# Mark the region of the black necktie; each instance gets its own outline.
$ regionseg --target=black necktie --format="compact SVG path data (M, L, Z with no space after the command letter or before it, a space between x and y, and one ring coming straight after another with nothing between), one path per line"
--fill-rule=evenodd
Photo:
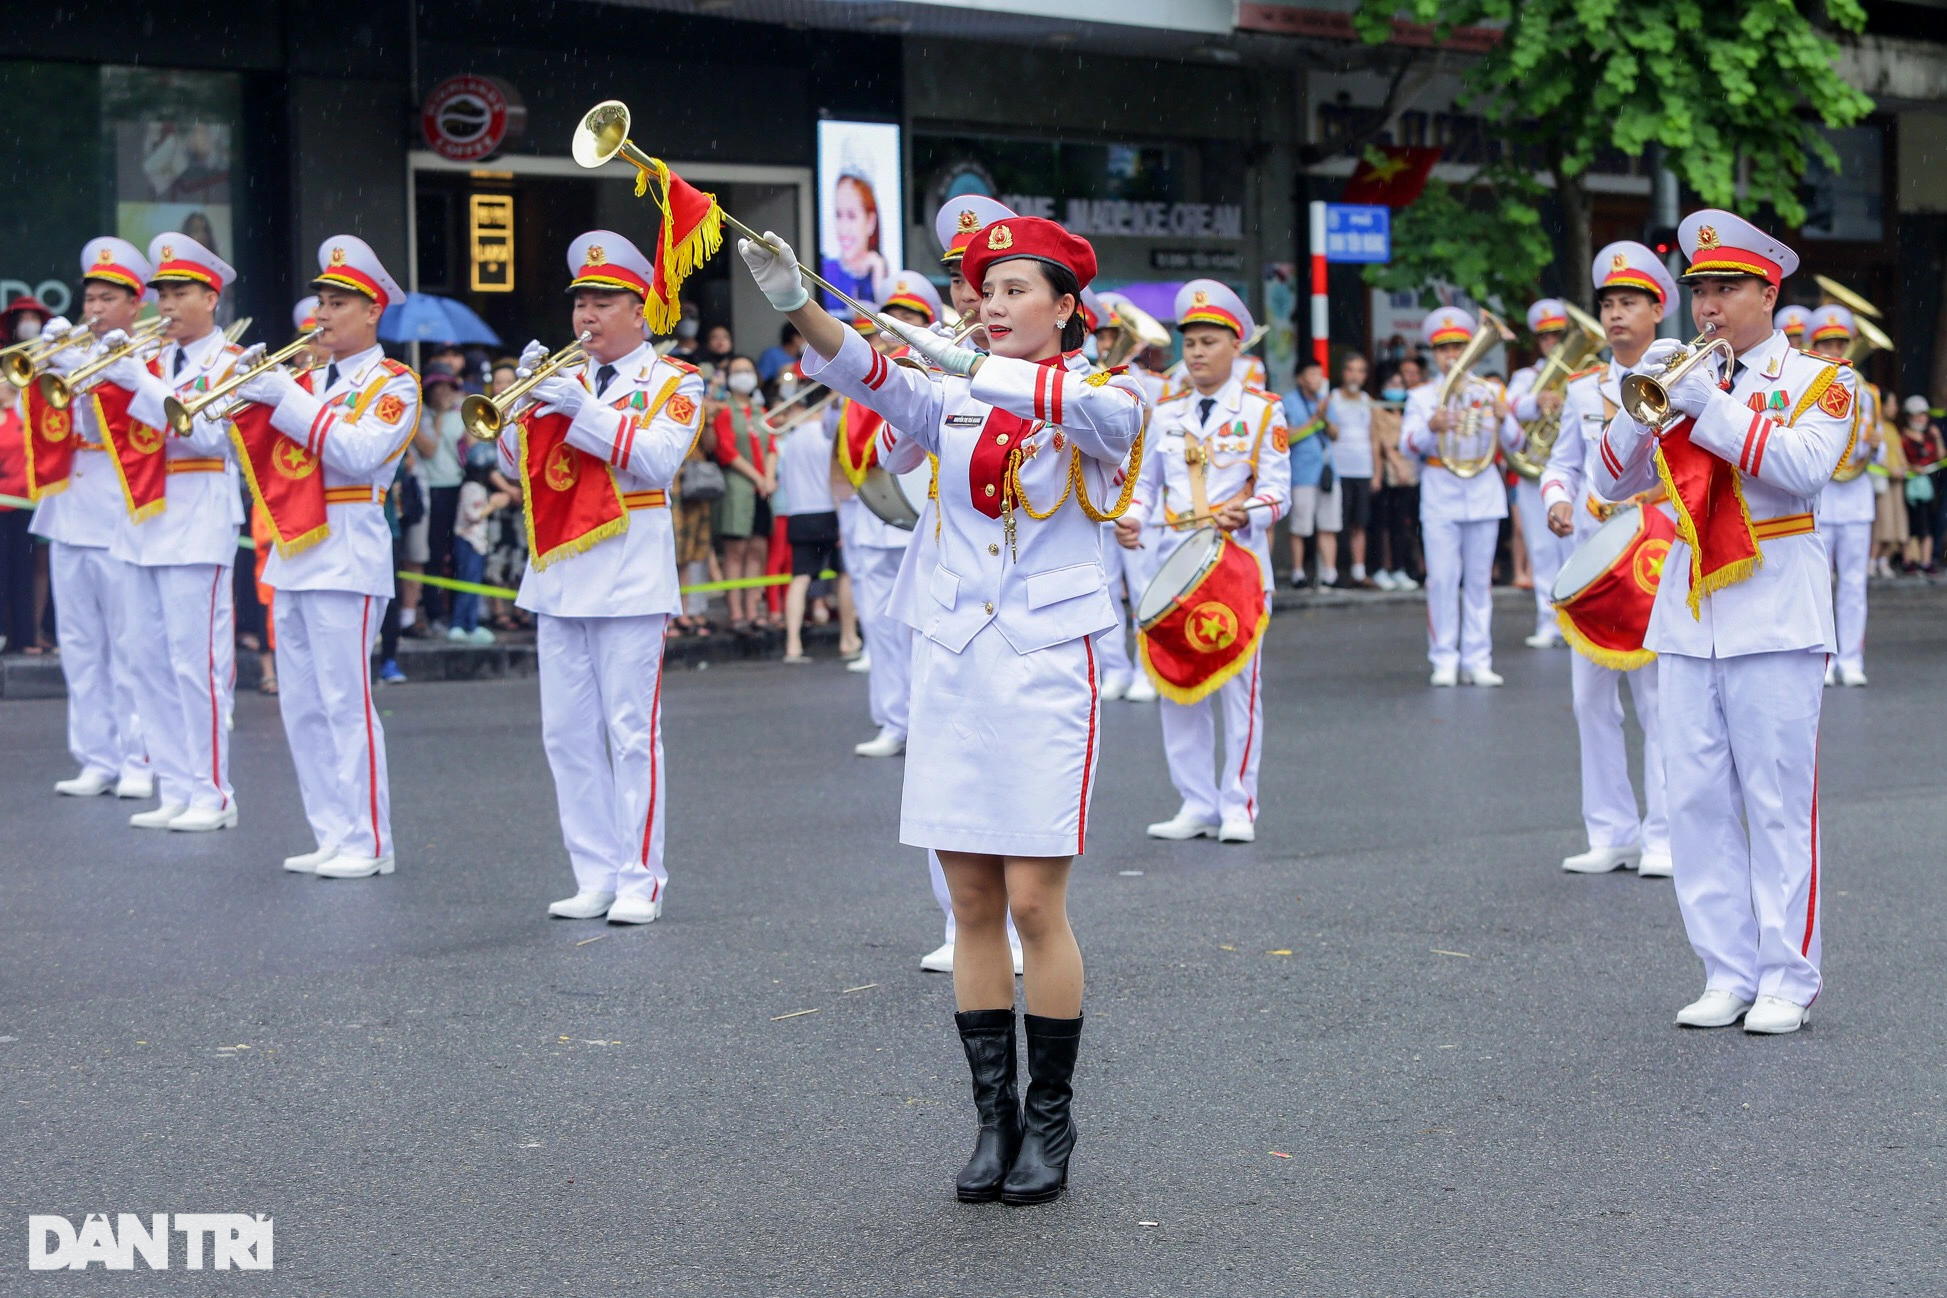
M616 371L613 365L604 364L597 370L597 385L596 390L598 398L602 395L615 377Z
M337 385L339 376L338 368L335 362L328 364L325 390L328 391Z
M180 376L186 364L186 352L179 346L174 358L172 376Z
M1210 412L1215 403L1215 397L1202 397L1199 402L1200 426L1207 422Z

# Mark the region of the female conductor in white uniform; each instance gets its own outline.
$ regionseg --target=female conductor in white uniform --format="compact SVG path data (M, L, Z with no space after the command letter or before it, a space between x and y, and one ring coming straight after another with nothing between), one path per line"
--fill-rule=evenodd
M1117 620L1099 557L1100 522L1114 513L1115 475L1146 424L1147 401L1140 383L1116 372L1090 375L1075 361L1085 330L1078 297L1097 265L1091 245L1044 218L1005 217L975 233L963 258L965 277L979 287L991 353L982 355L929 332L885 322L945 372L941 378L893 363L809 300L790 249L743 242L739 248L763 291L807 340L804 372L878 412L939 460L937 552L911 616L917 632L901 841L937 850L948 878L958 929L954 969L957 1021L972 1073L981 1133L955 1188L962 1201L1046 1202L1063 1189L1075 1131L1070 1117L1071 1081L1081 1033L1082 964L1064 907L1069 865L1083 851L1099 738L1100 685L1092 637ZM1024 946L1029 1087L1017 1113L1012 963L1003 925L1010 908Z

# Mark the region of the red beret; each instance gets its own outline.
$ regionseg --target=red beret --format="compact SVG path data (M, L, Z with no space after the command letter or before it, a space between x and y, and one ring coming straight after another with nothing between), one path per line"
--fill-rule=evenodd
M1084 239L1071 233L1053 220L1035 217L1008 217L991 223L979 230L967 244L962 263L962 271L968 282L977 288L982 285L988 267L996 262L1018 258L1029 258L1064 267L1074 273L1080 285L1085 288L1096 274L1097 262L1092 246Z

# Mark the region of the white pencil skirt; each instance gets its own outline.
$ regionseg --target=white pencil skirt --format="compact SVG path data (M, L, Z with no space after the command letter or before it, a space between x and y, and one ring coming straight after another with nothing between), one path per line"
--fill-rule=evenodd
M1018 654L994 626L988 625L958 654L924 637L916 637L900 841L911 846L970 853L1048 857L1083 853L1100 744L1099 681L1092 637L1083 637L1027 654Z

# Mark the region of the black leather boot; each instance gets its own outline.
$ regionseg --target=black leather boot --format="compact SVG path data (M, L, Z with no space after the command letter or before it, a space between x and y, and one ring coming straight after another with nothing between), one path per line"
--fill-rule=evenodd
M1000 1198L1002 1183L1022 1141L1017 1082L1017 1063L1014 1012L1010 1009L957 1012L955 1017L971 1072L973 1093L980 1124L975 1150L956 1180L956 1193L961 1202L990 1202Z
M1068 1160L1077 1134L1071 1113L1073 1071L1077 1058L1083 1018L1059 1019L1028 1014L1024 1016L1030 1076L1023 1117L1024 1131L1019 1150L1001 1188L1001 1200L1008 1205L1029 1205L1052 1201L1066 1186Z

